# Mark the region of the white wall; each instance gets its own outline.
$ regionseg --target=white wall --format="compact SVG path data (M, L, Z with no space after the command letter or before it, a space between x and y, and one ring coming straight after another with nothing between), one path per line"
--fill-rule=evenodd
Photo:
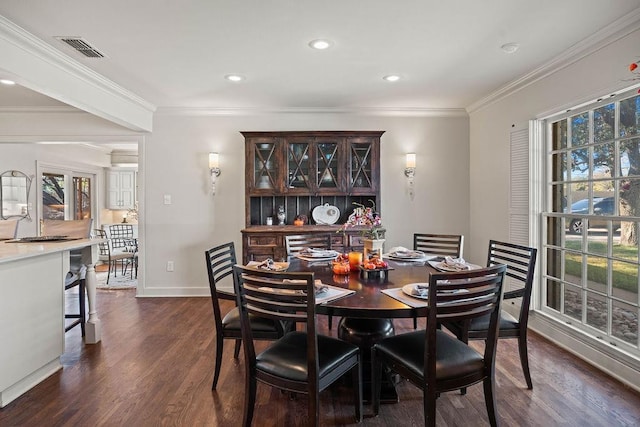
M470 114L470 256L474 259L485 255L489 238L508 239L509 143L510 131L527 128L529 120L547 114L562 111L574 105L608 95L638 82L629 82L628 64L637 60L640 54L640 30L627 36L567 67L495 103ZM532 313L530 327L636 389L640 389L640 372L605 355L617 351L606 343L594 344L597 340L590 341L561 325L549 321L540 313ZM545 256L540 253L539 259Z
M603 49L495 103L470 114L470 126L471 228L470 255L475 259L485 255L488 239L508 239L509 144L509 136L512 131L528 128L528 121L541 115L561 111L582 102L606 95L634 83L627 81L631 76L628 70L628 64L639 58L640 32L635 32Z
M468 117L389 117L342 114L280 114L245 116L190 116L157 114L154 120L154 131L147 139L141 161L146 186L145 209L145 288L140 291L145 295L208 295L204 250L227 241L235 241L239 255L241 248L241 230L244 226L244 139L239 131L342 130L384 130L381 145L381 213L386 230L387 246L412 246L412 232L446 232L467 234L469 229L469 186ZM404 169L406 152L417 152L416 193L413 201L407 196ZM210 196L207 157L209 151L219 151L222 173L219 178L215 197ZM174 261L175 272L166 272L166 261ZM164 195L171 195L172 205L163 205Z
M18 237L35 236L37 232L36 209L38 201L36 161L44 162L51 165L75 166L79 170L91 169L97 171L97 180L96 185L99 192L103 184L102 169L109 160L109 156L103 152L86 147L77 145L72 148L66 145L40 145L28 143L0 143L0 173L9 170L18 170L33 178L30 189L29 202L33 208L30 210L31 221L25 219L20 221L18 232ZM103 203L95 211L99 213Z
M100 213L104 210L104 184L102 168L112 166L108 150L89 147L81 144L82 142L131 141L133 132L90 114L69 108L53 108L39 113L3 111L0 115L0 173L7 170L19 170L30 176L36 176L36 160L51 165L67 166L72 169L97 171L98 177L96 184L99 204L95 212ZM37 221L22 220L19 226L19 236L32 236L37 234ZM37 184L34 180L31 186L29 201L33 206L31 217L36 218L35 208L38 200ZM73 142L73 145L65 144L38 144L43 141Z

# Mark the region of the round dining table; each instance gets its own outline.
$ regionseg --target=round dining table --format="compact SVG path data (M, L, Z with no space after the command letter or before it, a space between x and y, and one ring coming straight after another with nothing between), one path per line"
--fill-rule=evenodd
M331 266L331 261L307 261L292 257L287 271L298 272L313 272L316 280L320 280L325 284L355 291L354 293L339 299L320 304L316 308L317 313L355 318L377 319L382 318L409 318L424 316L427 308L415 308L405 304L381 292L381 290L399 288L412 283L427 283L429 279L429 273L438 271L426 262L399 262L391 260L387 260L390 269L381 273L373 273L354 271L347 275L338 275L333 273Z
M359 346L363 363L363 396L366 403L370 395L371 379L370 362L371 346L384 338L395 334L392 318L411 318L425 316L427 311L425 303L422 307L412 307L382 292L387 289L397 289L413 283L428 283L430 272L438 271L425 261L419 262L412 261L402 262L387 260L390 269L382 272L354 271L347 275L333 274L331 261L307 261L292 257L289 261L288 271L297 272L313 272L316 280L320 280L325 284L355 291L341 298L316 305L316 312L319 314L342 317L338 326L338 337ZM398 403L398 397L395 387L397 379L386 370L381 385L381 403Z

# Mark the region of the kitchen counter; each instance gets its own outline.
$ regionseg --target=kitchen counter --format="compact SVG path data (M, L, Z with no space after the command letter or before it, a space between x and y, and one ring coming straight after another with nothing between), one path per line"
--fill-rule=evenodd
M8 241L0 242L0 326L0 341L3 349L0 353L0 407L3 407L61 368L60 357L64 351L65 340L64 299L64 278L70 269L70 251L81 253L81 262L87 267L86 278L89 312L86 328L85 344L99 343L101 336L100 322L95 307L96 286L95 265L98 259L98 245L105 239L79 239L70 241L15 243Z

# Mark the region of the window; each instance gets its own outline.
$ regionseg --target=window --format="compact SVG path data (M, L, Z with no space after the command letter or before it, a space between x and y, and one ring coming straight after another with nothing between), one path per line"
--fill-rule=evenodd
M640 96L634 91L588 105L547 120L547 206L544 215L543 255L545 259L543 275L542 310L551 315L613 345L640 356L638 321L640 307L638 298L639 278L638 236L640 216Z
M95 217L94 199L93 188L95 184L95 174L88 172L81 172L44 165L41 169L41 218L62 220L75 219L86 219Z

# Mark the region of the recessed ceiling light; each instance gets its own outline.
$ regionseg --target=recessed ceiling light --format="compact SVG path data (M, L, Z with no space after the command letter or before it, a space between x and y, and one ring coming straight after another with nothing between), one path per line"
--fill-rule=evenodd
M321 50L327 49L327 48L331 47L332 43L328 40L324 39L317 39L310 42L309 41L309 46L314 49Z
M383 79L390 82L394 82L400 80L400 76L396 75L386 75L388 76L384 76Z
M229 74L231 75L226 75L225 78L226 79L233 82L238 82L244 80L244 77L240 75L234 74Z
M11 80L7 79L0 79L0 83L6 85L15 85L15 82Z
M515 53L519 48L519 44L517 43L506 43L501 46L501 48L505 53L510 54Z

